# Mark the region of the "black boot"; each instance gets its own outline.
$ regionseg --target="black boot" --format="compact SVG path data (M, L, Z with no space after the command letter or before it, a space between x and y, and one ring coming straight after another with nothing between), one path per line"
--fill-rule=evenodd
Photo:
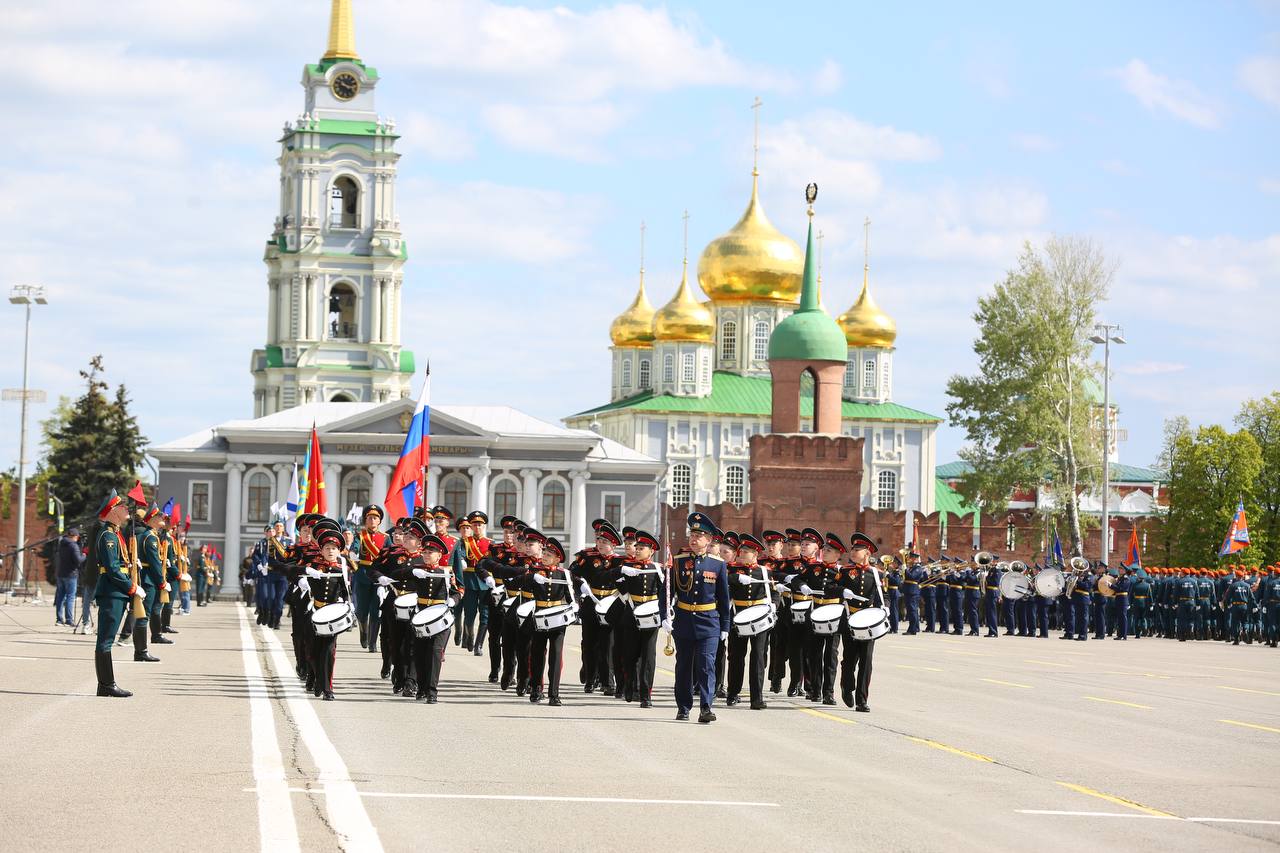
M488 627L486 623L482 623L477 628L473 646L473 656L482 656L485 648L485 641Z
M150 619L150 644L172 644L175 642L161 635L160 619Z
M133 633L134 651L134 661L141 662L159 662L158 658L151 655L147 649L147 638L148 630L146 626L135 626Z
M120 688L115 682L113 670L113 663L110 652L95 652L95 667L98 682L97 697L112 697L123 698L132 696L131 692Z
M472 651L474 639L472 627L469 625L464 627L461 645L465 651Z
M359 636L360 644L361 648L368 648L367 627L366 619L362 618L358 620Z
M162 623L161 632L176 634L180 632L175 629L172 629L170 624L172 613L172 609L171 605L165 605L162 611Z
M454 642L455 646L461 645L463 627L460 620L455 623L454 638Z

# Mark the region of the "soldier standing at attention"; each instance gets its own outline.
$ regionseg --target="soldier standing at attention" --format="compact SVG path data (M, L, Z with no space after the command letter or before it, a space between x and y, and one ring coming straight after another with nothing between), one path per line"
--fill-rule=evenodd
M356 542L356 566L352 576L352 589L361 646L371 653L376 653L380 623L380 607L370 576L370 568L382 549L388 544L386 535L380 531L385 515L383 509L374 503L363 508L361 516L361 526Z
M770 583L770 598L777 612L777 621L769 633L768 664L768 676L772 693L779 693L786 666L784 614L782 611L785 605L777 585ZM766 553L758 561L772 577L779 577L783 556L783 546L786 540L786 535L772 529L762 532L761 541L766 548Z
M1137 639L1150 634L1150 606L1152 595L1152 585L1148 577L1144 575L1135 575L1130 586L1131 612L1134 638Z
M139 579L145 594L145 613L135 621L133 629L134 661L158 663L159 659L150 654L147 647L149 627L149 618L160 590L166 588L164 569L159 551L159 540L157 532L163 525L165 517L159 507L153 505L142 517L143 527L135 531L136 552L141 562ZM172 643L166 638L157 634L155 639L156 643Z
M902 580L902 564L895 559L895 562L886 574L886 581L887 587L886 592L888 611L888 616L890 628L889 633L896 634L899 630L899 613L900 591Z
M763 697L767 653L770 639L770 629L751 636L741 636L734 626L728 642L728 698L726 704L730 706L738 704L745 673L747 674L751 710L761 710L767 707ZM770 604L769 570L757 561L765 546L754 537L744 533L739 536L738 560L729 567L734 606L740 612L750 607Z
M908 554L909 566L906 570L902 584L902 592L904 597L908 627L904 635L917 635L920 630L920 601L922 594L921 584L929 575L921 564L921 559L918 553L912 551ZM930 620L932 616L932 604L926 607L926 622ZM933 626L927 623L926 630L931 631ZM929 596L931 602L932 596L931 592Z
M145 593L143 588L130 579L127 566L130 558L121 529L129 514L127 503L113 490L99 507L98 518L103 524L96 537L92 558L98 570L95 596L99 609L97 640L95 648L95 667L97 678L97 697L130 697L132 693L119 687L115 682L111 652L112 645L127 608L134 596L143 597Z
M840 573L838 582L841 596L851 614L865 607L884 606L883 594L870 560L876 548L872 540L861 532L854 532L850 542L851 565ZM875 640L862 640L853 638L846 619L841 626L843 661L841 675L842 699L846 706L854 707L857 712L869 712L869 689Z
M723 560L706 553L713 535L719 531L705 514L695 512L688 516L688 537L689 551L676 556L673 575L675 608L673 625L666 625L672 632L676 648L675 692L678 709L676 720L688 720L696 685L701 703L698 723L709 723L717 719L713 711L716 649L719 643L726 641L730 622L730 598L726 566Z
M1234 578L1226 589L1223 600L1227 618L1227 628L1223 639L1230 639L1233 645L1239 645L1242 633L1246 627L1250 612L1256 605L1254 594L1242 571L1236 569ZM1246 642L1252 644L1252 637L1246 635Z
M1122 565L1118 569L1118 577L1113 585L1115 609L1115 640L1127 640L1129 622L1131 580L1126 566Z

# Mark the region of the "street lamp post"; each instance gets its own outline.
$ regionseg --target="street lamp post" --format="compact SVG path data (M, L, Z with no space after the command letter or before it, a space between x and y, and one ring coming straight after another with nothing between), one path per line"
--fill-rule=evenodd
M1109 357L1111 344L1124 345L1126 341L1118 324L1099 323L1095 325L1095 333L1090 337L1090 341L1104 346L1104 367L1102 427L1102 470L1101 523L1102 530L1101 543L1101 560L1104 565L1108 564L1110 539L1109 500L1110 413L1109 390Z
M32 304L47 305L45 287L36 285L17 285L12 288L9 300L11 304L25 305L25 323L22 386L20 394L20 444L18 465L19 479L18 512L16 540L15 571L13 584L15 588L24 582L26 477L25 462L28 402L32 395L28 388L29 342Z

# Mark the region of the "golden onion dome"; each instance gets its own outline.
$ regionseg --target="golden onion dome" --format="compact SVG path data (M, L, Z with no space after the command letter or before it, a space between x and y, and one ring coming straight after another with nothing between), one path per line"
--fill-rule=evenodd
M679 288L673 298L654 314L653 336L656 341L683 341L710 343L714 341L715 322L713 313L706 305L696 300L689 287L686 260Z
M855 348L892 348L896 338L896 322L878 306L870 293L868 272L864 267L864 279L861 291L854 304L836 320L844 332L848 345Z
M776 229L766 216L758 199L758 173L753 172L752 194L746 210L738 222L728 232L709 243L702 253L698 265L698 280L703 292L715 302L749 301L753 300L796 303L801 292L804 255L797 243Z
M610 335L613 346L618 347L650 348L654 339L653 326L655 310L647 298L642 271L639 290L632 304L624 312L614 319L610 327Z

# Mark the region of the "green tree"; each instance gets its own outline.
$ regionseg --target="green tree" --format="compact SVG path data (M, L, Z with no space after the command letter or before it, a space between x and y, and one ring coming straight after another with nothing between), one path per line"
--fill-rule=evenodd
M113 400L106 396L107 384L100 378L103 368L101 355L90 360L89 370L80 372L86 383L85 394L73 401L61 401L50 417L42 423L50 484L56 495L64 502L67 519L85 519L92 515L107 492L112 488L123 490L130 488L142 461L146 440L140 433L136 419L129 411L127 391L120 385Z
M1100 481L1100 451L1092 391L1100 374L1089 339L1096 321L1095 306L1106 299L1115 266L1086 238L1051 238L1040 252L1027 243L1017 264L991 294L980 299L974 318L980 331L974 345L980 367L974 376L952 376L947 386L950 423L965 430L968 444L959 454L973 469L958 489L970 503L1004 501L1015 487L1051 480L1072 555L1082 554L1083 528L1078 499L1080 491Z
M1258 478L1255 496L1259 506L1259 516L1250 516L1251 528L1261 530L1265 543L1265 549L1261 551L1264 564L1273 564L1280 561L1280 392L1272 392L1268 397L1245 402L1234 420L1237 426L1249 432L1258 444L1262 457L1262 469Z
M1173 434L1166 452L1169 462L1169 515L1166 523L1171 562L1176 565L1191 566L1218 565L1217 554L1239 502L1243 499L1248 517L1257 519L1259 510L1255 495L1256 484L1262 469L1262 453L1257 441L1246 429L1231 433L1221 426L1213 425ZM1251 524L1252 546L1220 562L1259 565L1266 546L1266 532Z

